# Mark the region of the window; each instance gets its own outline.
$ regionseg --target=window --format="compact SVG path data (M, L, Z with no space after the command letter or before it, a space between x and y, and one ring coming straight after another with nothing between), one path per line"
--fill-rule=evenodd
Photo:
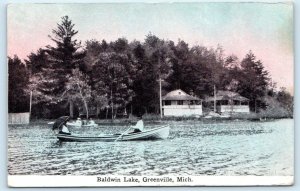
M164 105L171 105L171 101L170 100L166 100L165 102L164 100Z
M240 101L236 100L233 100L233 104L236 105L240 105Z
M220 100L220 104L223 105L228 105L229 104L228 100Z
M177 103L177 105L183 105L183 100L178 100Z
M244 101L240 103L242 104L240 105L248 105L248 101Z

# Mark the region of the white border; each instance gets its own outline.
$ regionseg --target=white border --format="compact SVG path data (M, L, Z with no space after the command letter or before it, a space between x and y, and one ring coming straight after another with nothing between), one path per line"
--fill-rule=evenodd
M0 0L0 21L0 38L2 43L0 43L0 60L3 62L0 65L0 89L2 90L0 93L0 104L4 107L0 107L1 120L0 121L1 126L0 131L1 132L0 147L1 154L0 161L0 190L12 190L21 191L17 188L8 188L7 185L8 179L10 182L16 180L14 176L8 176L7 171L7 158L3 156L7 156L7 134L6 129L7 123L6 119L7 113L7 68L6 64L7 59L6 48L6 5L9 3L92 3L115 2L171 2L171 0ZM300 41L297 34L300 34L300 12L299 10L300 0L288 0L294 2L294 19L295 24L294 33L295 61L294 76L295 82L294 86L295 90L294 97L295 95L295 128L300 120L299 115L299 107L300 109L299 98L300 92L298 88L300 84L299 75L296 75L300 70L296 63L300 63L299 54ZM245 191L254 190L258 191L281 190L299 190L299 185L300 179L297 175L299 171L299 163L295 163L295 185L291 187L243 187L227 188L213 187L205 188L205 190L217 191L222 190L222 191L235 190L247 190ZM299 153L297 148L299 144L300 132L296 127L295 130L295 150L295 162L299 160ZM124 191L139 190L146 190L151 191L158 188L113 188L103 188L100 190L120 190ZM174 0L177 2L211 2L222 1L222 0ZM171 188L172 189L166 188L160 188L160 190L170 190L174 191L187 190L187 189L183 187ZM272 2L287 1L287 0L252 0L252 2ZM229 2L249 2L249 0L223 0ZM99 188L78 188L77 190L99 190ZM48 188L47 191L52 191L57 190L57 188ZM188 190L197 190L204 188L189 188ZM44 190L46 188L36 188L35 191ZM30 191L30 188L24 188L23 191ZM67 188L62 188L63 191L71 191ZM19 176L22 178L29 180L24 176Z
M8 178L8 186L11 187L116 187L149 186L215 186L266 186L277 185L286 186L294 184L294 176L67 176L31 175L9 175ZM119 182L111 181L98 181L99 177L101 179L109 179L120 180ZM179 178L182 177L190 181L182 182L178 182L176 178ZM173 182L159 182L158 179L173 180ZM127 182L131 179L135 179L139 182ZM123 181L125 177L128 181Z

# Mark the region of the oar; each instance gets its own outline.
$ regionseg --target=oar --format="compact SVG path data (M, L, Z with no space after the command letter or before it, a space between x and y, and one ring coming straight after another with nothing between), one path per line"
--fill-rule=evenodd
M115 142L120 139L123 135L129 131L132 127L130 126L131 127L124 132L116 139L113 141Z

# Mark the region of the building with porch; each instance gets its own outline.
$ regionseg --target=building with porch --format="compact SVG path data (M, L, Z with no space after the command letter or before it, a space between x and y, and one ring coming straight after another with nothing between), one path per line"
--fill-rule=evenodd
M229 91L218 91L216 94L216 98L214 96L210 97L208 97L205 101L209 103L212 107L214 104L214 100L216 99L216 107L217 113L226 113L224 112L233 113L249 113L250 111L249 103L249 99L244 97L237 93Z
M163 106L163 115L166 116L198 116L202 115L202 100L194 96L189 95L183 91L179 89L170 92L164 96L163 96L162 100Z

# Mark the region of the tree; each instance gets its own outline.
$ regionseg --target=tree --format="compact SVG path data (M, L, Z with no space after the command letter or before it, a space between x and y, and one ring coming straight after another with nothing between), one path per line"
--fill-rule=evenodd
M228 55L230 56L226 57L224 64L225 67L231 69L238 68L240 67L240 63L239 60L237 56L232 54L233 55Z
M97 117L99 117L100 111L106 108L108 108L109 104L108 102L109 96L108 98L107 92L109 92L108 88L100 78L104 75L105 75L102 70L98 71L98 63L100 55L106 51L108 47L108 45L104 39L101 43L99 41L95 40L90 40L86 42L86 55L84 59L84 62L87 69L87 71L86 71L90 78L90 82L89 83L91 87L92 94L91 103L95 105L96 107L96 113Z
M238 91L241 95L246 97L250 99L250 108L256 112L258 111L258 105L259 105L263 106L263 102L261 98L265 96L266 95L269 83L269 79L268 72L265 70L263 65L261 61L256 59L255 55L250 51L249 52L243 60L242 59L241 66L241 74L239 77L239 84Z
M46 66L48 63L48 57L46 51L44 49L40 48L37 52L37 53L32 52L28 57L29 58L25 60L26 66L28 68L30 75L34 75L40 72L42 72L42 68Z
M112 119L116 117L117 111L119 109L125 109L128 104L132 101L132 97L134 96L134 92L132 90L132 77L135 73L133 70L133 65L127 40L125 39L118 39L116 42L110 43L108 47L103 48L98 42L98 45L94 44L94 46L98 47L99 52L91 56L90 60L93 60L92 67L91 76L93 89L95 94L99 95L95 101L99 104L105 105L109 105L111 109L111 115ZM89 49L87 49L87 55L89 55Z
M133 89L135 96L133 97L132 104L135 112L138 113L144 112L147 113L148 108L152 99L153 99L153 91L149 91L149 90L153 90L155 87L155 81L154 82L152 81L156 79L151 79L152 74L150 70L148 70L150 67L150 63L146 54L146 51L144 47L140 42L136 42L136 43L132 45L133 59L134 66L136 71L135 75L131 76L133 77Z
M224 72L223 69L222 61L214 49L208 49L202 46L195 46L191 48L188 60L183 66L182 70L182 74L184 83L184 90L188 92L193 91L197 95L201 97L205 94L212 94L215 85L219 89L221 88L222 76Z
M159 84L158 80L160 79L164 80L163 88L164 87L168 86L166 79L169 77L172 72L171 67L172 63L170 61L171 56L172 52L169 46L169 42L160 39L154 35L150 34L146 36L145 43L143 44L143 48L145 51L145 55L146 61L143 66L142 70L143 78L141 79L141 83L144 88L148 92L143 99L143 101L145 104L145 113L149 109L155 111L153 112L158 113L159 109Z
M174 42L170 43L170 47L173 52L173 56L171 57L170 61L172 64L172 73L167 80L168 81L170 85L168 88L169 90L180 89L186 89L186 83L184 78L183 69L188 62L190 57L190 54L188 44L181 40L180 39L176 46L174 46Z
M91 98L91 88L89 84L88 86L88 77L81 72L78 68L72 70L72 74L70 76L69 74L68 80L66 84L66 89L62 96L62 97L66 97L68 99L72 99L73 102L77 102L78 103L82 102L83 107L85 110L87 120L89 117L89 109L88 104Z
M112 119L115 118L117 108L125 108L128 103L132 100L133 93L130 87L131 82L131 78L127 71L123 62L122 61L127 59L125 55L120 55L113 52L108 53L102 53L98 64L95 68L95 75L99 75L98 82L95 84L98 88L98 92L108 96L109 103L111 110Z
M238 88L240 82L239 81L241 75L241 69L240 62L237 56L236 56L232 54L225 58L223 72L224 70L224 74L222 77L221 85L219 85L225 89L223 90L228 90L230 91L237 92Z
M8 79L8 111L9 113L20 112L28 112L29 108L29 95L27 91L29 80L28 75L28 71L26 67L22 62L17 56L13 56L15 57L13 58L8 57L8 70L9 74Z
M276 97L277 101L281 104L282 107L286 109L290 116L291 117L293 117L293 96L288 92L287 92L285 88L280 88L280 91L277 92L277 96Z
M34 97L36 98L36 102L43 103L44 105L51 106L51 110L52 108L61 106L60 109L61 111L65 107L64 100L60 99L62 95L66 90L66 84L68 81L68 76L72 74L72 70L76 68L82 68L83 64L83 57L85 56L85 52L79 50L81 46L77 41L73 39L78 32L73 29L74 25L68 16L63 16L60 24L57 24L57 28L52 30L53 37L49 35L50 39L55 42L56 46L52 46L48 45L46 51L48 61L47 64L43 65L41 72L34 74L31 81L34 88ZM72 99L68 98L69 104L72 108Z

